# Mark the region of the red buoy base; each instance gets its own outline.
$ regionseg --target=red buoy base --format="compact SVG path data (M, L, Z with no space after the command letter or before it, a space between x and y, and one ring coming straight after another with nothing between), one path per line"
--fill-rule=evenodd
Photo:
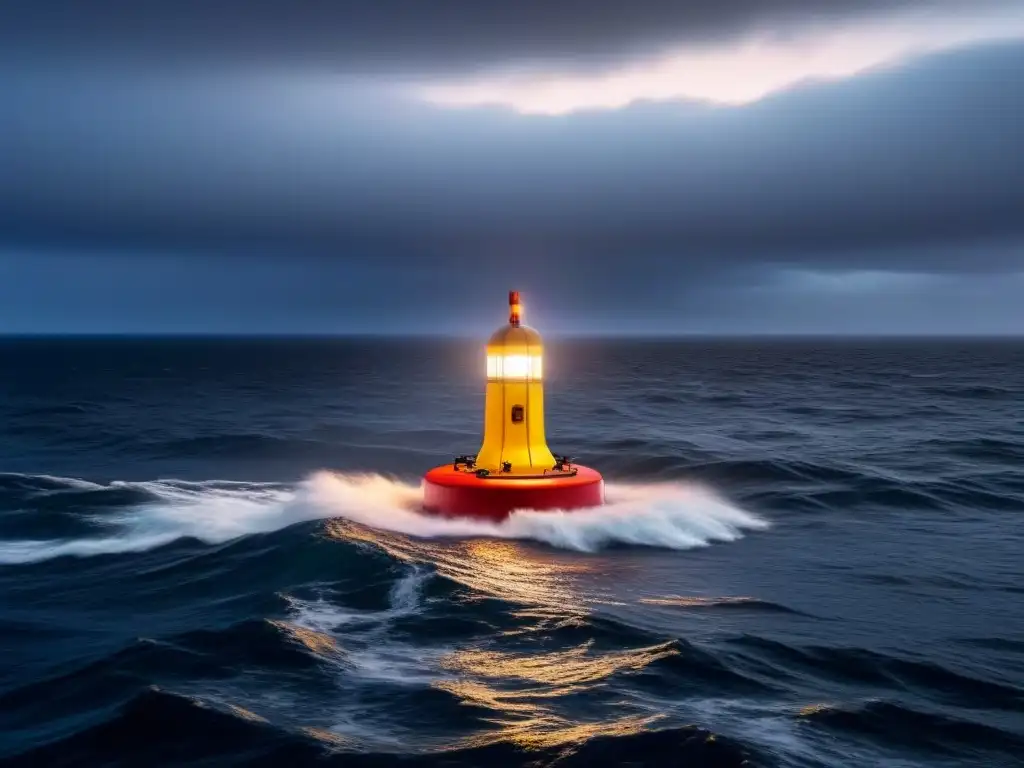
M574 464L576 475L518 478L511 476L493 476L481 478L470 472L455 469L449 464L431 469L424 477L424 510L429 513L443 516L501 521L515 510L573 510L596 507L604 504L604 485L602 476L594 469Z

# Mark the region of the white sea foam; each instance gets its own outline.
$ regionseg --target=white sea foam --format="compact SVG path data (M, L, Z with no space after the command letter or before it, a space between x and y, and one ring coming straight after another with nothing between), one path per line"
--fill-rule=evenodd
M322 646L330 649L333 641L339 641L344 649L338 654L324 654L325 661L339 663L347 674L370 680L403 685L429 684L438 677L437 662L449 650L441 647L427 648L394 640L389 631L393 621L419 613L422 609L422 589L433 572L420 566L411 566L403 576L392 585L387 608L376 610L362 610L345 606L329 599L305 600L288 596L290 618L289 625L314 632L330 641Z
M143 490L154 500L96 519L110 525L109 535L59 540L0 540L0 564L33 562L67 555L82 556L145 551L187 536L215 544L246 535L274 531L302 521L329 518L344 518L360 524L422 538L453 537L488 537L537 540L561 548L591 552L613 542L679 549L687 549L741 538L743 530L767 528L767 522L733 505L708 489L688 483L668 483L607 486L607 505L595 509L569 512L518 511L501 523L431 517L416 511L422 495L419 486L376 475L357 475L320 472L292 489L278 484L163 481L113 484Z
M634 485L609 485L606 490L606 505L597 508L569 512L524 510L513 513L508 520L498 523L432 517L416 513L415 506L421 496L418 487L399 483L377 476L350 477L324 473L310 479L306 491L317 507L336 510L334 515L362 524L419 537L472 536L538 540L561 548L590 551L615 542L680 549L687 549L740 538L744 529L762 529L768 526L766 521L729 503L709 489L691 483L665 483Z

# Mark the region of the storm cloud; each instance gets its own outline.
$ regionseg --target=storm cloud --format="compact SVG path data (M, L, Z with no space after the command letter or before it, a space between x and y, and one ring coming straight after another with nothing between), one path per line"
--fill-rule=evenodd
M147 12L110 0L83 6L45 3L0 11L1 110L8 116L0 133L0 265L9 306L22 306L18 328L32 326L29 292L57 311L47 322L60 327L73 307L115 329L119 317L144 329L354 330L366 323L401 331L417 317L409 299L426 288L438 308L459 302L458 321L482 316L495 294L514 283L560 312L565 327L719 331L776 330L1024 332L1012 297L1023 271L1024 217L1024 29L991 22L1021 7L1007 2L821 3L520 3L488 7L467 3L310 4L287 13L278 3L153 4ZM758 70L763 52L814 50L817 59L745 99L716 98L718 79L660 97L645 63L669 51L711 50L738 79ZM556 114L533 114L508 76L538 79L567 106ZM105 302L46 287L53 273L106 281ZM620 67L633 67L623 104L588 102ZM484 97L445 101L435 88L465 87ZM158 287L175 268L177 291L160 300ZM771 45L738 49L730 43L756 34ZM912 37L928 25L960 37ZM988 291L980 317L968 311ZM110 288L125 283L132 300ZM241 291L226 304L213 298ZM805 42L837 41L806 50Z
M719 0L715 2L674 2L670 0L531 0L489 3L472 0L378 0L369 3L356 0L158 0L142 3L125 0L95 0L85 3L63 0L4 3L0 8L0 55L49 61L68 56L114 61L127 57L187 65L196 61L258 65L325 65L337 71L402 72L421 69L456 70L519 61L599 62L635 53L643 54L687 41L712 42L764 29L781 38L799 26L829 27L883 13L909 11L922 21L936 14L965 20L982 9L1012 6L1014 0Z

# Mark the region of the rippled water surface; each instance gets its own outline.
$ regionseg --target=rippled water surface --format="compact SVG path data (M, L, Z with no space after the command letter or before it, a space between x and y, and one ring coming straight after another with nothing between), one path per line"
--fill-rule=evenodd
M605 472L610 504L598 510L564 516L522 512L500 525L435 520L416 514L419 475L433 465L478 448L483 401L479 344L436 340L37 340L0 340L0 762L12 765L247 765L1024 766L1024 344L1013 342L895 341L551 342L545 363L550 446Z

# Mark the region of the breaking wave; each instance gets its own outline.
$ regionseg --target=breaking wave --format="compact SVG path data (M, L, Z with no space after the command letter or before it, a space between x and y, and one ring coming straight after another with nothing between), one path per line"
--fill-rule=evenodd
M69 511L81 503L83 494L112 499L111 490L126 491L112 498L136 500L130 505L91 509L88 515L97 535L63 539L11 539L0 541L0 564L30 563L65 556L90 556L145 551L188 537L214 545L246 535L275 531L299 522L340 517L358 524L417 537L486 537L535 540L566 549L589 552L614 543L684 549L740 539L744 530L766 529L768 522L733 505L705 487L680 482L637 485L608 485L606 506L568 513L520 510L501 523L431 517L417 512L421 497L420 486L377 475L349 475L321 472L296 485L220 481L192 482L173 480L101 484L70 478L17 476L22 505L31 510L33 503L46 496L48 510L54 510L54 496L67 495Z

